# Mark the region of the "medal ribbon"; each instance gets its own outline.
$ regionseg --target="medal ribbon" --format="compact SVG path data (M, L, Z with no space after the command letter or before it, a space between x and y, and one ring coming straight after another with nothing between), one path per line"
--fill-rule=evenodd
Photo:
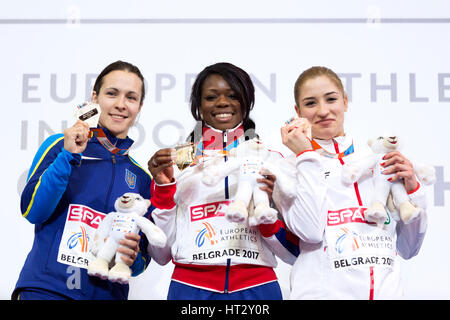
M195 150L196 150L193 163L192 162L191 166L195 165L205 157L211 156L209 155L204 153L204 147L203 140L200 140L197 144ZM238 146L242 138L238 138L224 148L220 150L219 150L214 154L217 155L228 156L230 150ZM212 152L215 149L211 149Z
M195 149L196 151L195 150L194 160L190 166L193 166L200 162L204 158L209 156L211 155L204 154L204 150L203 141L199 141ZM235 143L232 143L224 149L222 150L218 150L216 154L217 155L228 156L229 150L231 145L235 145Z
M313 147L314 152L315 151L321 155L329 158L340 159L354 152L353 141L352 143L345 151L337 153L332 153L327 151L320 146L315 140L311 140L311 143Z
M104 132L102 128L91 128L90 131L90 137L91 139L94 135L100 143L109 151L114 154L123 155L127 155L129 151L129 149L120 149L113 145L109 140Z

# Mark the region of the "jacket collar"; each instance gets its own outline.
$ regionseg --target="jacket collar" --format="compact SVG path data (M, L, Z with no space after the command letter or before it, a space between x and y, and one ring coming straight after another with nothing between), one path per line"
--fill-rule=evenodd
M244 129L241 121L235 128L224 130L219 130L208 125L204 123L202 130L202 138L203 148L212 150L225 149L235 146L238 144L237 140L244 136Z
M337 144L339 151L347 150L353 143L353 137L347 134L344 134L346 135L336 137L332 139L327 140L317 139L312 139L315 141L326 151L332 153L336 153L335 145Z
M110 143L116 147L118 149L123 149L127 150L128 149L133 145L134 141L130 138L128 136L124 139L118 138L113 134L106 128L104 127L99 126L96 128L101 128L105 134ZM102 145L98 139L97 137L93 136L91 140ZM107 150L106 147L105 150Z

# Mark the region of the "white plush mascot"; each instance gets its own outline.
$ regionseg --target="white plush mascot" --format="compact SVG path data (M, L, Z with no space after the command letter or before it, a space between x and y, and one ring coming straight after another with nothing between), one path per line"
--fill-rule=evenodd
M121 254L117 252L118 245L119 240L123 239L127 233L137 233L140 228L146 236L150 244L159 247L164 247L166 243L167 239L163 231L144 216L150 206L151 202L145 199L140 195L135 193L125 193L115 201L115 206L116 212L112 212L105 216L98 228L94 237L94 244L91 251L97 258L88 264L88 274L112 281L127 284L131 275L131 269L121 260ZM115 266L109 270L109 264L115 256Z
M375 185L372 203L366 212L366 217L367 221L383 224L388 218L385 206L391 202L387 200L391 193L393 202L399 211L401 220L405 223L411 222L420 213L420 209L411 201L404 187L403 182L398 180L393 182L387 180L395 175L386 175L381 172L385 169L380 165L385 154L399 149L399 140L397 136L381 136L374 140L370 139L368 143L374 153L365 158L358 160L357 163L348 162L344 165L342 173L342 180L344 183L351 184L357 181L365 175L370 174L373 170L374 187ZM424 185L429 185L435 182L435 172L434 167L412 162L417 177ZM393 208L392 204L388 207Z
M259 178L263 178L261 174L273 174L276 178L276 182L282 191L288 195L293 194L295 187L293 183L270 159L270 153L258 139L256 138L240 143L237 147L231 150L227 161L223 161L220 157L213 161L209 161L209 165L204 167L202 181L207 185L215 185L220 180L234 171L238 171L238 185L234 201L227 209L225 216L227 220L231 222L243 223L248 219L249 226L255 226L261 224L270 224L276 222L278 213L275 209L270 207L269 199L267 193L259 188L265 185L256 181ZM253 198L254 209L248 208Z

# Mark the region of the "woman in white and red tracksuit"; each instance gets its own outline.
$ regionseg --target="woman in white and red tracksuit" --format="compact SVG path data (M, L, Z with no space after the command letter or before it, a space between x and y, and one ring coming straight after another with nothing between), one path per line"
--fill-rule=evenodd
M296 113L300 116L281 129L283 143L291 149L296 156L291 163L291 172L298 181L295 200L290 201L279 193L276 184L274 189L273 198L281 210L287 226L300 240L300 254L292 269L291 278L291 299L397 299L403 296L398 255L406 260L417 254L423 242L427 224L425 191L416 179L411 163L399 151L388 153L385 157L384 169L386 174L395 173L393 181L401 179L411 199L421 210L419 216L409 224L403 223L395 212L391 212L388 219L382 227L365 220L365 212L371 201L374 188L371 175L352 185L346 185L341 182L342 167L350 158L362 155L368 148L360 147L352 137L344 132L344 114L347 110L348 100L340 80L334 72L324 67L313 67L300 74L295 86Z
M172 259L175 266L167 299L283 299L274 269L278 265L274 252L283 260L292 264L298 254L298 239L287 232L283 222L278 220L273 224L249 227L247 223L241 224L230 222L224 216L227 206L233 201L237 187L237 175L230 175L214 186L208 186L202 183L202 170L195 163L182 171L175 178L171 153L174 149L162 149L155 153L149 161L149 168L154 178L152 186L152 203L156 208L152 214L156 224L164 230L172 247ZM198 155L205 157L226 153L246 139L255 137L254 124L248 117L254 102L254 87L247 73L241 69L229 63L217 63L206 68L199 74L193 86L191 98L191 111L198 124L188 139L196 144ZM261 177L261 182L266 184L270 194L273 186L272 180ZM272 152L272 157L281 157L278 153ZM223 156L225 162L228 156Z

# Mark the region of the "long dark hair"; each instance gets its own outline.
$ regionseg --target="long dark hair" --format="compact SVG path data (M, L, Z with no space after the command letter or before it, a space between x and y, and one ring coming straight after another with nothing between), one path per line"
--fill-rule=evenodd
M222 76L224 80L228 83L231 88L235 93L240 103L243 117L243 125L247 138L253 138L254 134L255 125L254 121L250 119L249 115L254 106L255 96L254 91L255 91L253 83L249 75L242 69L230 63L225 62L221 62L208 66L198 74L191 91L190 102L191 112L194 118L198 123L187 139L189 141L195 142L202 136L194 133L196 133L200 131L203 124L200 115L200 109L202 98L202 87L205 80L211 75L216 74Z
M119 60L112 63L105 67L98 76L94 84L93 90L98 95L102 85L103 85L103 78L108 74L113 71L119 70L122 71L127 71L136 74L140 78L142 82L141 95L140 104L142 104L144 100L145 96L145 89L144 78L139 68L132 64L124 61Z

